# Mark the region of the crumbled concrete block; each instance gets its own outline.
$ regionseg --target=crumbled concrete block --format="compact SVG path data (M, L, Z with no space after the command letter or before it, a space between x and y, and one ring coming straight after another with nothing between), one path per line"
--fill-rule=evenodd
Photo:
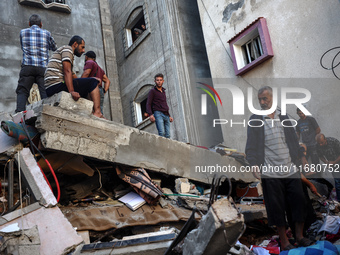
M33 110L36 116L42 111L43 105L48 105L56 107L59 107L63 109L76 112L80 114L91 115L92 113L93 107L93 103L92 101L81 98L77 101L73 100L71 94L63 91L61 92L56 94L52 96L39 101L27 106L25 110Z
M207 214L203 216L197 228L188 233L184 241L183 250L183 254L193 255L208 254L225 255L236 242L245 229L243 215L238 213L227 198L224 198L217 201L212 205Z
M1 254L6 254L29 255L34 255L40 253L40 239L38 230L37 225L29 229L19 230L11 232L1 232L5 229L0 229L0 235L2 238L1 243L1 248L0 250Z
M208 211L209 199L210 198L201 197L195 198L197 197L191 197L183 196L179 198L184 201L189 208L192 209L195 207L200 211L206 212Z
M28 148L24 148L23 150L18 152L16 159L20 162L20 167L35 197L40 203L46 207L54 206L58 203L55 197L45 179L36 161L31 152Z
M178 193L189 193L190 189L190 184L188 179L186 178L177 178L175 181L175 188Z
M30 212L21 216L20 210L10 213L5 216L12 219L11 214L17 215L18 217L5 224L1 227L5 227L14 223L18 223L19 227L22 229L29 229L35 226L37 226L39 232L40 242L40 252L32 254L45 254L54 255L67 254L78 245L83 242L82 237L78 235L73 227L70 223L65 217L58 207L49 208L41 207L40 208Z

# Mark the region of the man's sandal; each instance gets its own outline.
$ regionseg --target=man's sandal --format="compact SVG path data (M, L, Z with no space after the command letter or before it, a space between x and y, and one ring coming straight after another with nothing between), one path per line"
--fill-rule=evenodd
M282 251L285 251L295 249L296 247L291 244L287 245L286 247L282 248Z
M311 240L307 238L303 237L303 238L297 241L298 246L301 247L305 247L310 246L314 244L314 241Z

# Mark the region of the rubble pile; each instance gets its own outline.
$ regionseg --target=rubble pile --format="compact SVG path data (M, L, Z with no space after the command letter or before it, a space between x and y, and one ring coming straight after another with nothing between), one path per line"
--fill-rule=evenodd
M73 101L66 92L30 105L27 112L11 116L5 113L0 114L1 125L0 138L0 193L0 252L6 254L114 254L154 254L280 254L280 245L276 231L268 227L261 184L248 173L235 172L228 175L196 172L193 162L198 165L228 165L237 168L247 163L243 154L219 145L214 148L201 148L167 139L135 129L91 116L92 102L85 100ZM315 213L305 230L309 238L318 241L313 249L333 249L339 241L340 204L333 199L335 195L318 197L309 193ZM327 187L317 184L321 194L325 194ZM290 235L293 243L294 236Z
M188 249L195 253L209 254L210 250L224 239L226 231L230 232L227 243L215 254L224 254L237 240L244 228L244 219L227 195L217 195L211 200L211 183L213 176L209 173L196 173L190 170L194 161L203 166L204 159L215 163L239 166L238 162L232 158L222 157L217 153L190 145L174 141L105 120L96 118L91 115L92 107L91 102L86 100L73 101L69 94L64 92L28 106L28 111L13 116L3 113L0 117L3 127L0 133L1 144L0 148L1 200L2 204L0 222L1 252L6 253L14 251L18 254L92 254L96 251L108 255L114 247L115 254L143 254L164 254L178 237L182 237L180 242L168 254L176 252L186 254ZM193 231L205 232L208 228L211 236L204 243L190 238L198 236ZM200 242L201 246L196 252L190 247L193 243ZM190 219L192 222L182 238L183 229ZM235 180L244 176L235 176ZM211 228L212 222L216 228Z

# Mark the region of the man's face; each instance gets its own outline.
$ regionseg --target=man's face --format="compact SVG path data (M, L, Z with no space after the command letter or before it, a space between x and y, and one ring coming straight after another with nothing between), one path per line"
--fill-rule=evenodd
M260 94L258 95L258 99L262 110L267 110L271 108L272 104L272 97L271 93L267 90L265 90Z
M156 76L155 83L158 88L161 88L164 82L163 78L161 77L157 77Z
M327 141L324 137L320 137L322 138L319 138L317 142L319 146L323 147L323 146L327 145Z
M83 40L81 44L77 44L76 42L76 47L74 51L74 53L77 57L81 57L81 56L85 51L85 43Z
M302 120L306 118L305 114L301 111L297 111L297 115L301 118L299 119L303 119Z

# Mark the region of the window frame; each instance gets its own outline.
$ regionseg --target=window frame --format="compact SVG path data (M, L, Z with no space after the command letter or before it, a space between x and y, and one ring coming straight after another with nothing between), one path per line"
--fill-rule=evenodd
M242 75L255 67L260 64L274 56L272 45L267 25L266 18L260 17L247 27L231 39L228 42L230 46L230 50L232 58L235 74L238 76ZM246 64L245 57L242 47L250 41L259 38L260 38L261 46L263 54L257 58Z
M151 33L149 21L145 4L138 6L134 8L133 9L130 13L123 29L124 33L123 32L123 37L124 51L125 57L128 57L147 36ZM140 20L142 18L144 18L145 29L141 35L133 41L132 34L132 30L135 26ZM135 10L139 8L141 8L141 10L139 14L131 20L131 16Z
M140 88L136 94L135 99L134 97L132 108L133 106L133 122L135 127L139 129L142 129L151 124L150 117L148 117L143 120L141 104L144 100L147 100L148 96L150 90L153 89L154 85L150 84L145 84Z
M46 4L43 0L18 0L19 4L24 5L51 10L53 11L62 12L70 14L71 12L71 8L65 3L60 3L54 2ZM67 1L65 0L64 0L65 2Z

